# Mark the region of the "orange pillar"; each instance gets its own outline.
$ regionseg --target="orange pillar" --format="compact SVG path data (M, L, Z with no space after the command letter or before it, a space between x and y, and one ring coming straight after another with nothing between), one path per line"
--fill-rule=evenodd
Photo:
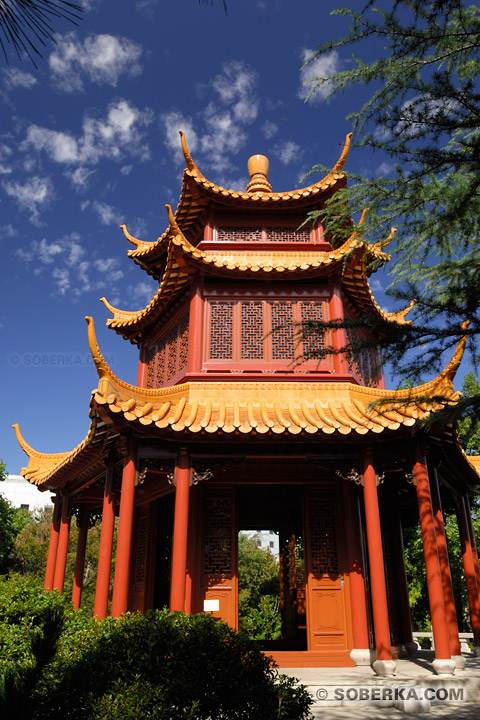
M106 618L108 613L108 603L110 583L111 567L115 519L115 506L113 494L113 463L109 461L105 482L101 530L96 585L94 609L94 615L101 619Z
M468 497L468 495L464 495L464 500L467 522L469 530L470 542L472 550L472 554L473 558L477 588L480 595L480 573L477 549L475 535L473 525L471 509Z
M465 576L467 585L472 629L474 636L474 646L480 647L480 607L478 591L475 575L475 570L465 505L463 497L457 497L457 517Z
M134 444L131 439L129 452L126 458L123 470L119 517L115 571L111 615L116 618L122 615L127 611L130 572L130 564L134 507L136 470L135 465L136 453Z
M331 330L332 336L332 347L336 352L334 356L335 373L344 375L350 372L345 352L348 341L345 328L337 328ZM329 304L330 316L332 320L344 321L344 315L343 302L339 284L332 284L331 289L331 294Z
M82 511L80 516L76 558L72 594L72 602L75 609L79 609L81 601L81 595L83 587L83 581L85 562L86 549L88 533L89 510L85 507Z
M187 369L189 374L195 374L200 373L202 364L202 353L203 333L202 329L203 323L203 310L204 306L203 297L203 275L197 275L192 285L190 300L190 312L189 345L188 360Z
M450 650L452 657L460 658L460 662L456 659L457 667L464 667L465 662L461 655L458 629L451 576L447 544L446 539L439 486L437 473L434 467L431 474L431 487L432 507L434 518L436 538L443 590Z
M60 503L61 499L58 494L55 498L52 519L50 534L49 545L44 585L44 590L53 590L56 559L58 546L60 523Z
M376 475L373 465L373 454L371 449L366 449L363 454L364 499L370 573L372 598L372 603L377 659L373 665L374 670L379 674L385 675L393 673L396 667L391 655L391 648L390 633L382 541L376 479Z
M190 462L187 448L179 448L176 470L176 482L172 561L170 603L170 611L185 611L186 572L187 556L188 521L189 492L190 478Z
M63 497L62 510L55 568L53 588L59 590L62 595L63 593L68 548L70 523L69 508L69 495L67 490Z
M425 456L418 442L415 455L414 474L426 570L426 575L436 659L432 663L437 673L448 674L454 674L455 668L455 662L451 657L441 574L437 546L429 480Z
M348 561L348 575L349 581L353 639L353 648L350 654L353 661L358 665L370 665L370 655L368 626L363 568L361 539L360 530L358 500L355 490L350 480L343 479L343 494L345 501L345 521Z

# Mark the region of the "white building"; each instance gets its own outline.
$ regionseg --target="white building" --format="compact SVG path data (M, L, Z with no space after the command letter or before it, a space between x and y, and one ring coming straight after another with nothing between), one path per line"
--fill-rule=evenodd
M31 484L21 476L17 475L7 475L5 481L0 482L0 492L15 508L22 508L30 511L43 509L52 506L51 493L47 491L41 493L37 487Z
M279 555L279 534L271 530L261 530L259 531L245 531L245 534L250 537L254 538L259 548L265 549L269 549L274 556L278 559Z

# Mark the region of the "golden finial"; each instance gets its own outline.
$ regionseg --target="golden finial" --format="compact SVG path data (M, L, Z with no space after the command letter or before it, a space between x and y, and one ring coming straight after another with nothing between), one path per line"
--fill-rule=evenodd
M271 184L267 180L269 168L269 161L267 157L262 155L257 154L249 158L248 163L248 170L250 177L250 181L247 186L246 190L250 193L270 193L272 189Z

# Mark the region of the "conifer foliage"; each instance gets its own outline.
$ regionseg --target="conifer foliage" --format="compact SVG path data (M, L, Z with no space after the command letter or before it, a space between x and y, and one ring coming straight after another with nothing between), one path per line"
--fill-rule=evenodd
M389 4L370 1L359 12L342 8L334 12L349 21L350 27L344 37L321 44L309 62L335 53L337 73L311 80L311 94L322 88L328 90L327 99L361 85L368 91L364 105L349 116L353 127L353 145L361 158L362 148L376 152L385 170L383 177L349 176L349 187L335 195L322 218L337 245L352 233L351 216L368 206L367 221L358 228L360 238L374 244L386 240L393 225L398 229L392 247L393 282L388 294L405 305L414 298L413 325L393 325L375 318L364 318L357 324L369 327L382 337L384 360L393 362L395 370L414 380L442 366L442 351L452 349L465 332L468 337L467 347L475 368L479 360L480 300L480 8L462 0L398 0ZM479 412L480 396L476 396L475 406Z

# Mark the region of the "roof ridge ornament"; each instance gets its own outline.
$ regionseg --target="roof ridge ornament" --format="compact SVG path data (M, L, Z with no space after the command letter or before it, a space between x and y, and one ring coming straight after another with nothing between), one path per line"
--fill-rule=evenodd
M267 157L263 155L258 154L250 157L248 161L248 170L250 177L250 181L245 190L249 193L271 193L272 187L268 181L269 161Z
M197 167L190 153L186 142L185 133L181 130L179 130L181 141L182 150L184 155L185 160L188 170L193 171L197 171Z
M350 148L351 144L351 140L353 133L348 133L345 140L344 147L342 151L341 155L337 162L334 166L332 170L333 173L337 173L342 172L349 153Z

